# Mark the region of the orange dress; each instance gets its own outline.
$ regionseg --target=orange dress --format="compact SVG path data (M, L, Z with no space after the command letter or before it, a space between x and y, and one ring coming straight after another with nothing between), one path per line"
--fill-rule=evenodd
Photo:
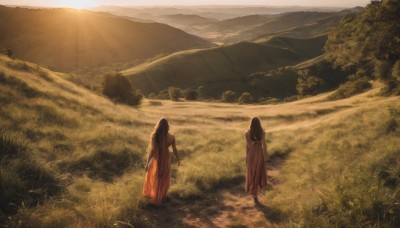
M154 153L153 160L150 164L148 170L146 174L143 188L142 192L144 196L150 198L154 204L158 205L162 204L163 200L165 200L166 195L170 185L171 173L171 160L170 153L168 147L172 144L175 139L172 135L168 135L165 145L161 146L159 151Z
M250 140L248 132L246 135L246 163L247 167L246 178L246 184L245 189L247 193L256 194L258 190L262 188L267 185L267 181L263 147L266 144L261 141L254 141ZM264 136L262 140L265 142Z

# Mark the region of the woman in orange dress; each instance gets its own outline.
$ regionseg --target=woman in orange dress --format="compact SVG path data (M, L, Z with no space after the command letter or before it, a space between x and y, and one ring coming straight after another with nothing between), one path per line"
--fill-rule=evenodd
M247 167L246 180L246 184L245 188L246 192L252 194L255 202L258 203L257 192L263 188L267 183L265 163L264 156L267 152L267 148L265 140L265 133L261 125L259 118L255 117L251 118L250 128L245 132L246 142L246 163Z
M158 123L155 128L151 136L151 139L148 148L148 156L146 166L146 174L142 193L145 197L149 197L154 204L159 205L165 202L168 189L170 185L171 171L171 160L170 155L169 148L172 144L173 151L176 157L178 165L180 164L178 153L176 147L175 136L168 133L169 129L168 121L163 117Z

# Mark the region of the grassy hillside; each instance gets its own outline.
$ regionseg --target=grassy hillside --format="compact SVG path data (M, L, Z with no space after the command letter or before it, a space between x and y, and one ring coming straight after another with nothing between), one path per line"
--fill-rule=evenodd
M300 38L278 37L272 37L267 40L260 41L257 43L279 47L286 48L300 54L306 58L313 58L324 53L323 48L327 40L327 36L323 35L324 36L320 36L309 38Z
M289 226L384 226L397 227L400 223L400 180L398 144L400 133L399 123L400 101L397 97L376 97L381 85L375 82L373 90L346 100L327 101L328 93L295 102L276 105L247 105L195 102L147 101L138 109L115 104L61 78L58 74L32 64L10 59L0 55L0 125L1 161L0 222L9 226L62 227L107 227L112 226L167 227L202 226ZM140 193L144 175L143 168L148 137L156 121L163 116L169 119L172 133L176 135L178 148L181 154L181 166L172 165L172 185L169 193L170 201L166 206L154 208L141 198ZM243 193L245 166L243 133L251 116L259 116L267 132L269 189L261 194L261 205L255 207L250 197Z
M184 88L204 86L209 97L219 98L222 92L228 90L239 92L251 91L257 98L266 96L283 97L293 95L297 81L297 76L269 78L266 83L255 80L247 80L249 75L256 72L262 72L272 70L279 67L295 65L299 63L322 54L326 37L317 37L309 39L275 38L261 44L243 42L222 47L181 52L165 57L155 61L137 66L122 72L131 79L132 84L135 88L139 88L146 94L153 92L157 93L162 90L171 86L178 86Z
M0 6L0 48L10 48L16 57L44 65L54 69L65 71L75 70L86 67L96 67L114 63L128 62L137 59L149 58L160 54L164 54L187 49L210 47L210 43L198 37L193 36L175 28L162 24L137 22L103 13L66 9L35 9L13 8Z
M255 42L263 42L273 37L278 37L307 38L314 37L323 35L327 35L331 31L332 31L337 24L338 24L342 17L342 15L337 15L319 20L314 23L309 24L292 28L286 30L275 32L259 35L258 37L254 38Z

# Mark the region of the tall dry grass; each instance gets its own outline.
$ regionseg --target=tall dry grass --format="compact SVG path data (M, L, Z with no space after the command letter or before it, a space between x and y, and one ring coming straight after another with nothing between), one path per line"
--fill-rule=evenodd
M199 199L207 200L219 189L241 184L244 179L245 167L245 155L244 132L251 116L260 116L267 133L269 162L277 158L283 161L278 178L279 185L266 193L267 205L271 210L280 212L274 220L279 226L391 226L399 224L399 161L398 150L400 101L396 98L381 98L373 95L375 90L346 100L326 101L327 94L290 103L275 105L251 105L241 106L230 104L191 102L152 101L146 101L137 109L116 104L60 78L57 74L29 63L25 63L29 70L17 69L6 63L14 61L0 55L0 126L10 145L25 145L29 155L29 164L38 169L30 169L31 173L43 177L40 186L33 188L26 184L32 175L18 172L19 168L29 168L19 156L2 160L2 171L8 170L8 177L1 179L2 186L24 190L23 197L12 199L6 207L16 209L10 212L2 209L2 223L12 226L73 227L152 226L143 213L148 203L140 195L144 174L145 153L149 135L160 116L168 118L182 158L181 166L172 165L172 184L169 196L189 202ZM20 180L21 185L15 187L6 179ZM50 183L57 188L57 192L43 186ZM26 199L34 193L41 197ZM46 77L40 76L41 72L46 72ZM1 155L7 154L3 148Z

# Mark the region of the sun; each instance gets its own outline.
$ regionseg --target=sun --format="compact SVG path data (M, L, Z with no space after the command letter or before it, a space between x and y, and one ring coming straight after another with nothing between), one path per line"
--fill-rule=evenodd
M96 2L95 0L57 0L57 5L58 7L62 7L78 9L82 9L89 8L95 6Z

